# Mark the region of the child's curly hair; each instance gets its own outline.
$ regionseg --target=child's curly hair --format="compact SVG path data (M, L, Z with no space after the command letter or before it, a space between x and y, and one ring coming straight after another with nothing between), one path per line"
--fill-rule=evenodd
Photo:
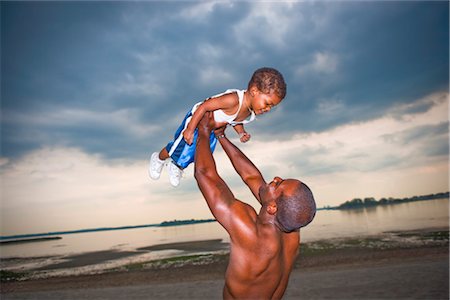
M252 76L248 84L248 90L252 86L254 86L260 91L265 94L271 94L272 92L282 99L286 96L286 84L282 75L278 70L272 68L264 67L255 71Z

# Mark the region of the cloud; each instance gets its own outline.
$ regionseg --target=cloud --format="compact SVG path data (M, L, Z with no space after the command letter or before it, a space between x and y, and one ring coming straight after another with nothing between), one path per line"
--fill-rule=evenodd
M201 1L203 2L194 3L191 5L184 8L179 12L178 16L190 22L197 22L204 23L208 18L213 13L216 8L221 7L233 7L233 1Z
M315 52L310 62L309 62L304 65L297 67L296 75L302 77L306 76L323 75L328 75L333 73L337 71L338 65L338 59L337 55L329 52Z
M107 157L129 157L136 149L145 155L144 149L148 148L148 137L158 135L161 130L160 123L146 124L141 121L138 110L130 108L111 111L95 111L73 108L63 107L45 111L6 112L3 117L4 131L9 133L2 141L14 145L34 145L38 148L43 145L52 146L61 146L78 147L94 153L99 153ZM128 141L127 146L121 143L126 140ZM123 151L129 152L126 155ZM20 153L15 155L20 156Z
M164 84L160 84L159 79L156 74L146 73L140 73L135 74L125 73L123 76L123 80L115 84L106 84L104 88L105 92L111 96L118 95L126 96L127 95L131 95L134 97L147 97L155 99L163 99L164 93Z
M109 226L158 223L165 220L199 217L210 217L208 209L201 199L201 194L195 189L189 190L190 181L184 183L184 189L172 189L165 175L160 181L151 181L147 174L147 161L134 161L126 160L107 161L98 156L88 154L78 149L58 147L59 148L44 148L34 151L18 160L6 162L0 168L2 180L2 235L8 234L29 233Z
M445 170L448 166L448 155L445 151L448 147L448 93L436 93L415 101L413 106L420 106L424 103L432 103L427 111L417 111L406 114L401 118L396 117L397 112L404 109L404 104L391 109L392 113L377 119L363 122L357 122L344 125L320 133L296 134L290 138L266 140L257 136L246 146L245 152L251 154L256 164L268 177L278 175L286 177L305 178L314 182L316 178L327 176L330 180L351 174L356 178L364 178L364 182L358 179L364 188L378 195L390 196L388 191L379 185L376 191L370 182L370 178L387 183L390 178L380 179L380 173L396 173L398 177L402 170L419 175L418 170L426 168L437 177L441 176L438 181L441 185L439 190L446 190L445 179ZM350 186L342 186L342 195L350 195L352 191ZM422 193L432 192L434 190L425 188L421 182ZM426 183L434 179L430 177L421 179ZM318 188L319 194L326 193L319 185ZM436 182L431 185L436 189ZM434 151L430 149L439 149Z
M248 144L239 144L262 170L267 179L277 175L304 179L315 191L319 205L337 204L354 196L404 196L448 190L448 2L272 2L150 2L44 3L2 2L2 56L1 159L2 190L8 209L2 216L2 227L25 232L48 230L147 223L160 220L154 215L170 218L209 216L209 211L201 199L189 168L181 189L172 190L166 181L144 182L147 156L167 143L187 110L196 102L230 88L245 88L253 71L262 66L276 67L283 73L288 85L288 95L279 107L247 127L253 138ZM221 172L238 198L251 198L219 148L215 155ZM22 225L15 223L14 218L38 221ZM28 203L33 210L22 210Z
M282 114L264 116L260 122L250 125L251 132L259 136L290 135L300 132L318 132L348 123L378 118L395 104L412 102L419 97L437 91L448 90L448 28L440 23L448 18L438 4L432 7L425 3L406 4L299 2L207 2L178 2L70 3L66 5L13 3L4 5L2 36L5 40L2 52L5 62L2 66L2 114L11 116L49 114L55 111L77 110L95 112L105 118L122 111L129 113L129 125L123 117L119 123L122 127L91 121L86 124L99 125L89 129L85 124L26 127L28 123L2 122L2 145L6 156L14 157L46 145L55 145L63 139L70 139L69 145L95 152L102 151L105 157L141 157L150 144L164 144L176 128L182 116L193 103L230 88L245 88L253 71L262 66L273 66L282 71L288 83L288 95L279 110ZM23 22L19 15L29 16L31 22ZM367 32L374 33L373 38L368 38ZM412 38L407 32L417 32ZM421 13L425 7L430 13Z
M444 92L434 93L416 101L413 101L409 103L403 103L391 108L388 112L389 115L396 118L400 118L412 121L416 118L419 118L419 121L422 122L424 121L419 117L423 115L422 113L433 109L433 114L439 115L439 113L435 108L443 103L448 103L449 99L449 94Z
M342 114L347 108L341 99L337 98L338 99L326 99L320 100L318 104L317 105L317 112L319 115L334 116L332 115L337 116Z
M412 106L420 106L424 103L432 103L426 111L407 110L411 112L398 119L396 113L409 107L401 105L392 108L392 113L378 119L339 126L331 130L318 133L297 134L285 139L263 140L255 136L248 144L240 144L234 134L228 131L229 136L256 165L269 182L274 176L298 178L308 184L314 192L318 206L336 205L356 197L401 197L445 191L448 187L448 139L448 93L438 93L416 100ZM193 165L186 169L182 184L177 190L169 185L166 170L159 181L150 181L147 174L147 160L123 159L106 159L74 147L43 147L17 159L0 158L0 173L2 180L2 234L27 233L107 226L157 223L164 220L192 218L207 218L212 217L193 179ZM218 147L214 155L219 173L237 198L251 204L258 211L260 206L235 172L224 152Z
M218 82L221 82L222 84L226 84L232 81L233 77L231 73L225 70L220 67L216 67L212 66L211 67L203 68L199 71L200 75L199 77L201 84L205 85L205 86L214 84Z
M286 37L296 28L296 24L302 16L297 10L291 9L297 4L290 2L281 2L275 3L263 2L251 2L247 15L233 26L234 35L241 46L258 51L258 46L261 42L267 47L284 48L289 45L289 41Z

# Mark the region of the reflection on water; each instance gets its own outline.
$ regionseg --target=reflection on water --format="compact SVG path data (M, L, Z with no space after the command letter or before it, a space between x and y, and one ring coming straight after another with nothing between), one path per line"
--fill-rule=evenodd
M449 223L449 203L448 199L411 202L406 203L349 210L341 210L319 211L311 225L302 230L302 240L307 241L337 237L343 237L378 234L384 232L439 227L448 227Z
M311 224L301 230L302 243L315 240L342 237L370 235L388 231L411 230L415 229L439 227L449 227L449 203L448 199L422 201L352 210L338 210L318 211L314 220ZM168 227L153 227L113 231L95 232L61 235L62 240L58 240L32 243L4 245L0 246L0 257L31 257L53 255L62 255L116 249L123 251L133 251L140 248L158 244L214 239L221 239L225 242L230 242L227 233L217 222L191 225Z
M61 235L62 239L31 243L15 244L9 244L0 246L0 257L26 257L73 254L97 251L110 250L131 251L140 248L158 244L211 239L223 239L227 242L225 230L215 222L213 223L207 223L181 226L165 227L154 227L109 231L91 232Z

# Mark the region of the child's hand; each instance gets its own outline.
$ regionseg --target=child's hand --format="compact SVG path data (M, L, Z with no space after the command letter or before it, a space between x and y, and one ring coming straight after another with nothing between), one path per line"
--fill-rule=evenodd
M193 143L194 133L193 131L187 129L183 132L183 136L187 144L191 145Z
M250 140L251 136L251 135L246 132L241 133L239 134L240 140L243 143L245 143Z

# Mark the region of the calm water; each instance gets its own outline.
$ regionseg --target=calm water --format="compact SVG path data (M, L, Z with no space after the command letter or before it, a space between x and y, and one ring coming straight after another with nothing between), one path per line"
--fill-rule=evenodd
M340 237L372 235L387 231L408 230L449 226L449 199L444 199L414 202L365 209L345 211L318 211L315 219L309 226L301 230L302 242ZM155 227L114 231L97 232L63 235L61 240L47 241L40 242L0 246L0 257L31 257L53 255L62 255L114 249L123 250L134 250L138 248L157 244L212 239L221 239L225 242L229 242L228 234L217 222L209 223L170 227Z

